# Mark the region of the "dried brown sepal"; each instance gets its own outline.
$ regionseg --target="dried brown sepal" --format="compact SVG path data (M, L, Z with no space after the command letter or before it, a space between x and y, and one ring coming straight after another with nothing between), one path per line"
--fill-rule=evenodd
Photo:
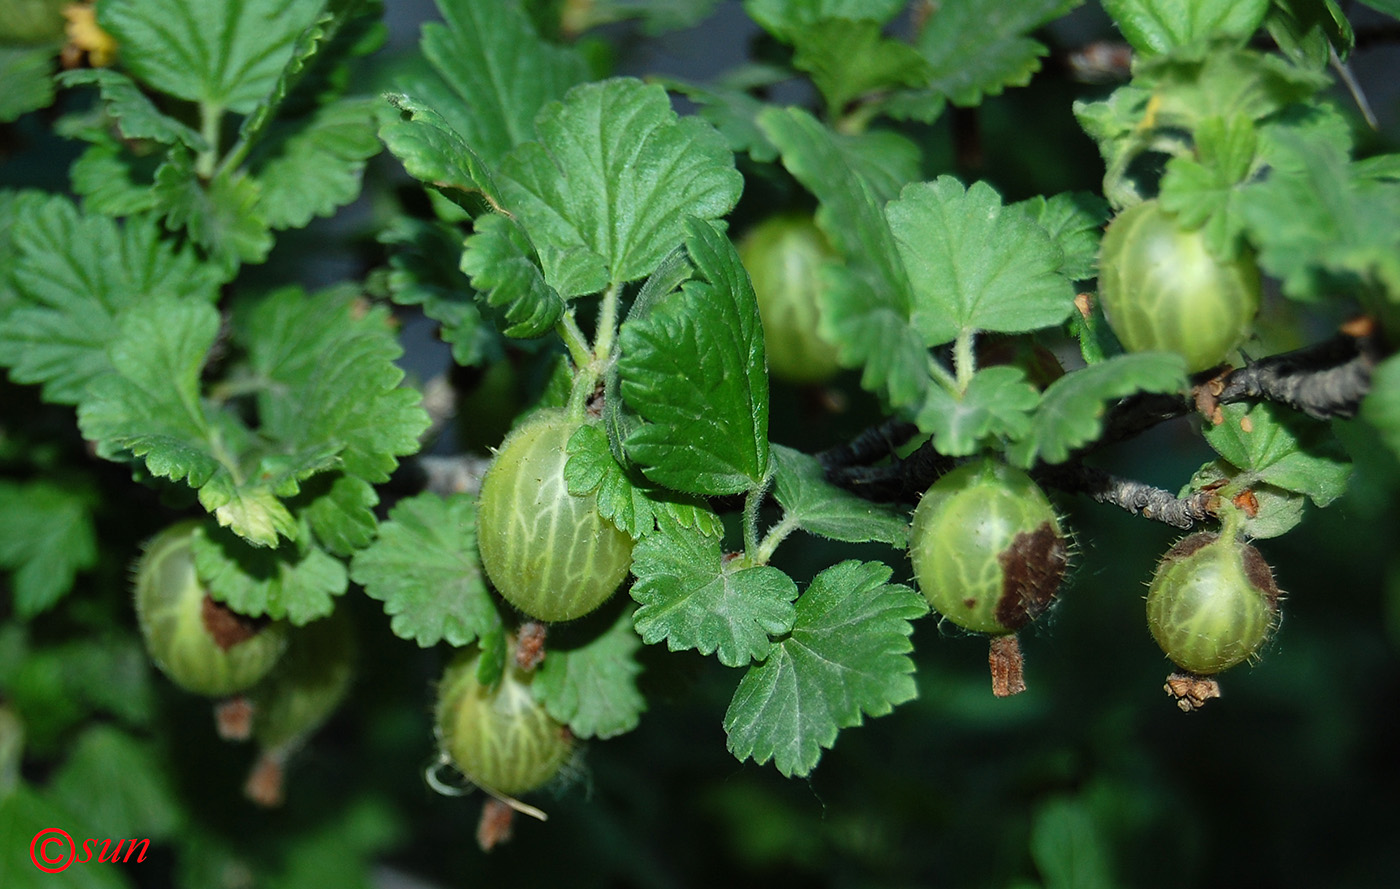
M236 613L223 604L215 601L206 593L201 606L201 619L204 627L216 644L224 651L228 651L236 645L251 639L270 622L265 618L255 619Z
M1003 591L997 603L995 614L997 622L1008 629L1016 630L1035 619L1050 606L1060 586L1067 568L1069 557L1066 542L1046 521L1033 531L1017 534L1007 548L997 556L1003 575Z
M244 741L251 737L255 707L246 695L237 695L217 702L214 706L216 729L220 739L228 741Z
M1363 315L1352 318L1341 325L1339 329L1343 333L1354 338L1368 338L1374 336L1377 331L1377 323L1374 317Z
M1232 502L1234 506L1242 511L1247 517L1252 519L1258 516L1259 508L1259 503L1255 494L1249 490L1245 490L1233 497Z
M483 806L477 830L477 842L483 852L489 852L498 844L508 841L512 836L515 810L505 802L494 798L487 798Z
M547 625L541 621L527 620L518 628L515 661L521 670L529 672L536 668L544 659L546 655L545 647L547 632Z
M1013 633L1007 635L991 637L989 647L989 665L994 696L1007 697L1026 691L1026 686L1023 676L1024 659L1019 644L1017 635Z
M273 808L281 806L285 798L285 772L283 756L279 751L265 751L254 764L245 782L244 793L247 798L256 804L265 808Z
M1221 693L1218 681L1212 677L1202 676L1183 671L1179 671L1171 674L1167 679L1163 689L1176 700L1177 706L1184 712L1191 712L1201 708L1208 700L1220 697Z

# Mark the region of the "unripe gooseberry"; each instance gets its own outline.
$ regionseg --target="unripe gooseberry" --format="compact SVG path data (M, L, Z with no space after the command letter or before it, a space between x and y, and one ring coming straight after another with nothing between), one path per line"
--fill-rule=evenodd
M1058 518L1046 496L1026 473L989 458L967 464L941 476L924 494L914 514L910 550L916 581L931 606L953 623L970 630L998 636L1014 632L1046 611L1056 594L1068 564L1068 547Z
M1276 623L1280 594L1267 563L1254 547L1216 533L1202 532L1185 537L1161 558L1147 596L1147 617L1150 630L1161 648L1178 667L1199 675L1211 675L1241 663L1259 651Z
M516 797L543 786L557 774L572 753L572 735L564 725L550 717L531 690L534 673L526 673L510 660L496 685L486 686L478 678L481 652L475 646L460 653L446 670L439 686L436 713L436 726L440 746L459 771L480 787L503 796Z
M836 348L818 335L820 310L818 299L822 286L819 268L836 255L809 215L789 214L769 218L748 232L737 246L740 258L750 276L763 326L768 366L774 377L793 383L820 383L830 380L839 370Z
M595 495L571 495L564 477L567 441L581 425L554 411L543 411L507 436L482 481L477 518L479 551L486 574L503 597L526 615L545 622L568 621L590 613L615 592L630 569L633 540L598 513Z
M1099 295L1109 326L1128 351L1166 350L1182 355L1192 373L1221 363L1249 334L1260 304L1260 278L1257 264L1248 253L1227 262L1215 257L1209 250L1202 230L1186 231L1156 200L1148 200L1124 210L1108 225L1101 245Z
M157 667L179 686L191 692L211 696L233 695L251 688L275 666L287 643L284 623L247 618L214 601L197 576L192 551L192 539L198 523L188 522L175 525L155 537L146 547L136 566L135 603L139 625L148 653Z
M253 709L253 735L264 749L283 749L297 746L319 728L340 704L349 689L355 654L355 641L350 621L342 607L327 617L289 631L286 651L274 668L250 693Z

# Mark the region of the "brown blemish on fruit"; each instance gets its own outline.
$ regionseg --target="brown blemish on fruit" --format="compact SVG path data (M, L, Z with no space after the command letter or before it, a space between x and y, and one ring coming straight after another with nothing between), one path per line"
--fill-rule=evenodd
M1023 676L1024 661L1017 635L1013 633L1007 635L992 637L989 646L989 668L991 673L993 693L998 697L1008 697L1025 691L1026 687Z
M1276 611L1281 594L1273 577L1271 568L1257 549L1250 545L1242 545L1241 554L1244 569L1251 586L1258 592L1264 595L1271 609Z
M271 621L266 618L251 618L234 612L225 605L214 600L207 593L202 601L201 617L204 627L214 641L223 651L228 651L235 646L256 636Z
M997 556L1003 575L1003 589L995 610L995 619L1002 626L1013 632L1036 618L1048 608L1057 592L1068 564L1068 549L1064 540L1047 521L1032 531L1018 534L1004 551Z
M1163 555L1162 561L1173 561L1187 557L1216 541L1220 535L1214 532L1198 532L1182 539Z

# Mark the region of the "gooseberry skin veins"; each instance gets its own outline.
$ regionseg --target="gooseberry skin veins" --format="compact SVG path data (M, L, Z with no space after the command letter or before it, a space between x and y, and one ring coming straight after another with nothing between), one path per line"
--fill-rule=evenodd
M1038 616L1051 602L1067 564L1067 550L1058 517L1048 499L1025 472L988 459L967 464L941 476L924 495L914 513L910 551L917 583L931 606L948 620L966 629L997 636L1013 632Z
M481 655L474 647L463 652L450 664L440 683L436 714L439 743L458 770L480 787L507 797L517 797L536 789L551 781L573 754L573 738L565 726L552 718L534 697L531 686L534 676L510 662L495 687L485 686L477 679Z
M836 255L809 215L789 214L768 218L741 238L737 249L753 286L764 330L765 348L769 370L778 379L797 384L815 384L830 381L839 370L836 347L819 336L820 319L819 293L823 286L819 271L821 266Z
M478 511L478 545L484 571L504 599L530 617L547 622L569 621L590 613L611 596L626 577L631 566L632 538L598 513L595 495L571 495L564 477L567 442L579 425L558 412L545 410L508 435L482 482Z
M1189 373L1219 365L1249 334L1260 304L1260 278L1256 262L1248 255L1226 262L1210 254L1202 231L1184 231L1156 200L1148 200L1122 211L1109 225L1103 237L1100 260L1099 297L1110 327L1129 352L1160 350L1176 352L1186 359Z
M1152 635L1167 656L1180 668L1204 676L1220 672L1251 658L1265 642L1276 624L1279 593L1266 563L1251 545L1223 540L1219 534L1204 532L1185 538L1169 551L1158 565L1147 596L1147 618Z
M269 623L247 639L224 650L209 633L203 619L204 600L209 593L196 576L191 542L198 523L184 522L166 529L149 542L136 565L135 604L140 630L152 661L172 682L190 692L215 697L237 694L254 686L275 666L286 645L285 625L280 622Z

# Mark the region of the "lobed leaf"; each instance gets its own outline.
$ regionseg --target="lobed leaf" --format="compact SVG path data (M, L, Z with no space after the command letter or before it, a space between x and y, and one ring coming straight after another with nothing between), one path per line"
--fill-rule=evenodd
M928 347L946 343L965 331L981 330L1016 333L1059 324L1073 311L1073 288L1059 272L1064 256L1047 232L1022 213L1004 211L996 191L981 181L966 189L953 177L942 176L932 182L911 184L886 209L886 217L911 284L913 297L910 319Z
M190 127L161 111L138 87L128 76L109 68L89 68L61 72L56 79L61 86L68 87L90 84L98 87L107 113L113 118L122 137L129 140L151 140L164 145L181 144L192 150L204 150L208 148L204 138Z
M198 576L208 585L212 597L243 615L286 619L299 627L328 615L334 610L336 597L344 593L349 583L344 563L307 540L309 535L299 534L300 543L285 543L277 548L256 548L228 531L200 527L191 541Z
M881 23L868 19L855 20L830 18L789 28L784 37L794 45L793 66L808 73L825 99L833 116L838 116L852 101L868 94L903 86L920 86L929 80L929 66L922 56L906 43L881 36Z
M563 101L547 104L534 123L538 141L519 144L501 163L503 200L538 248L547 281L567 298L590 292L580 287L596 282L591 270L600 261L606 269L605 283L622 283L647 276L685 236L687 218L718 219L735 205L743 183L723 138L707 123L695 117L678 118L663 88L631 79L617 79L575 86ZM580 275L581 265L591 273Z
M261 155L252 158L261 189L258 210L268 225L277 229L305 227L315 216L331 216L336 209L354 200L360 192L361 177L367 160L380 150L375 125L375 101L364 99L351 99L324 105L285 135L272 131L269 139L260 146Z
M0 567L12 573L10 586L14 611L19 618L27 619L50 608L71 590L77 573L93 567L97 561L97 539L92 514L96 499L94 491L43 481L20 483L0 481Z
M1038 459L1047 463L1059 463L1069 459L1074 450L1097 439L1102 431L1102 421L1111 402L1138 392L1171 393L1185 390L1187 383L1185 362L1178 354L1165 352L1144 352L1119 355L1066 374L1053 382L1041 395L1029 435L1011 449L1009 456L1013 463L1029 469Z
M653 644L665 639L671 651L694 649L705 655L716 653L721 663L736 667L768 656L774 645L770 637L790 631L795 614L796 585L784 572L769 566L747 566L739 559L726 559L721 550L721 539L696 531L667 525L637 542L633 552L633 574L637 577L629 592L640 605L634 616L635 627L646 643Z
M541 702L551 717L567 725L576 737L607 739L630 731L636 727L647 707L646 698L637 687L637 677L644 669L635 657L643 644L633 626L631 609L626 609L605 631L581 645L560 644L559 634L550 633L550 646L531 686L537 700Z
M446 126L461 135L463 141L491 167L497 167L512 148L535 138L534 121L539 110L550 101L562 98L569 88L587 79L588 69L580 52L545 42L535 32L518 4L489 0L437 0L444 22L427 24L422 30L421 49L432 70L404 77L404 89L440 114Z
M1134 49L1143 54L1159 54L1203 40L1229 36L1241 40L1248 38L1260 27L1271 6L1271 0L1104 0L1103 5Z
M145 217L121 223L107 217L82 213L67 198L53 197L24 202L7 233L13 262L7 273L16 298L9 312L0 317L0 364L8 365L14 382L42 384L45 401L75 405L82 397L89 382L111 372L106 347L117 336L119 320L125 310L138 302L174 298L213 300L218 277L189 251L176 251L162 237L156 221Z
M501 312L506 323L502 331L506 336L524 338L541 336L553 328L565 312L565 303L558 290L547 282L537 253L527 233L514 218L498 214L491 214L477 219L474 233L468 238L461 256L461 270L488 305ZM581 285L590 292L606 286L606 271L599 264L575 265L571 271L583 273L587 282Z
M988 439L1021 439L1032 429L1032 412L1041 397L1020 368L1007 364L979 369L970 380L965 391L959 394L940 386L930 386L927 399L914 418L921 431L932 433L935 449L948 456L967 456L978 452Z
M410 175L435 188L472 214L490 207L499 208L500 192L491 171L460 134L437 111L415 98L400 94L390 94L385 98L400 111L400 119L382 125L378 134L391 153L398 157Z
M299 35L315 21L323 6L322 0L203 0L197 4L178 0L106 0L97 9L98 24L121 44L123 64L137 79L166 94L206 105L213 109L249 113L272 91L291 57Z
M1182 227L1188 229L1202 228L1208 250L1225 261L1238 254L1244 221L1239 212L1240 192L1255 171L1258 141L1255 127L1247 117L1238 114L1229 118L1209 117L1201 122L1195 133L1196 157L1175 157L1169 161L1161 183L1160 200L1163 208L1175 214Z
M398 502L380 526L378 540L354 555L349 577L364 588L367 595L383 603L385 613L391 616L391 630L400 638L412 640L425 649L442 641L461 648L494 631L500 624L499 613L486 587L477 551L475 500L466 494L443 498L427 493Z
M1103 227L1111 215L1109 206L1101 197L1085 192L1065 192L1050 197L1036 196L1010 206L1023 210L1027 216L1047 233L1061 250L1062 258L1058 273L1070 281L1084 281L1096 277L1099 247Z
M1318 506L1326 506L1345 492L1352 466L1327 424L1266 402L1252 405L1227 405L1222 408L1224 420L1221 424L1207 427L1204 433L1207 442L1229 463L1248 474L1248 481L1258 480L1284 490L1305 494Z
M790 448L774 444L773 453L776 470L774 496L784 511L783 521L795 522L800 528L814 535L851 543L881 542L902 550L908 546L909 518L906 512L892 506L863 499L826 481L820 464L816 459Z
M916 39L916 47L931 66L930 87L958 105L977 105L986 95L999 95L1007 86L1025 86L1040 67L1040 58L1048 54L1047 48L1029 36L1035 30L1075 8L1081 0L943 0Z
M753 290L733 245L712 223L692 219L685 244L697 273L679 291L660 301L641 317L628 320L621 329L620 390L625 401L645 422L627 434L626 452L651 480L681 492L702 495L738 493L760 487L768 476L770 455L767 437L769 397L762 327Z
M910 622L928 611L924 598L906 586L888 583L892 570L881 563L850 560L828 568L816 577L801 596L791 632L775 645L765 661L751 666L740 683L723 720L730 750L740 761L751 758L760 765L771 760L784 776L807 775L816 765L823 749L832 747L840 729L861 724L865 716L877 717L916 697Z

